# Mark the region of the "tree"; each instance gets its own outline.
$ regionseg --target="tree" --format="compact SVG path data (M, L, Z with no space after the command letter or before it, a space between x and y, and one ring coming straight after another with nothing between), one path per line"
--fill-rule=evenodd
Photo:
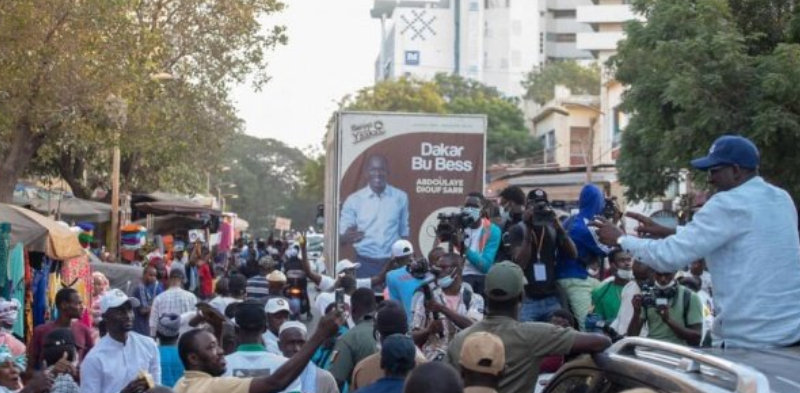
M276 216L291 218L295 227L304 227L313 223L317 201L310 201L301 194L302 185L301 180L303 171L310 160L298 149L290 147L279 141L268 138L259 138L239 133L230 138L223 152L222 161L229 164L231 169L221 174L213 185L223 183L232 183L237 186L232 189L220 189L225 193L235 193L239 198L226 200L228 209L236 212L250 223L251 232L264 236L274 227L274 220Z
M234 0L222 2L207 0L166 1L162 0L111 1L107 0L0 2L0 140L8 141L0 145L0 201L9 201L17 179L25 173L56 173L65 178L78 194L85 194L107 177L108 160L107 153L116 133L102 108L106 97L112 93L128 101L128 120L121 131L123 188L157 188L168 185L179 188L191 188L199 183L204 174L197 170L215 159L214 155L198 153L220 147L223 139L237 131L239 125L229 100L229 88L251 77L255 88L261 88L268 79L266 54L275 46L287 42L283 27L277 27L265 34L261 32L260 16L282 11L284 5L276 0ZM169 75L166 82L152 76ZM35 156L37 165L30 165Z
M525 98L543 105L554 98L554 90L557 85L562 85L567 87L575 94L599 95L601 84L599 66L594 63L585 68L573 60L550 62L543 66L535 68L527 74L521 85L526 89Z
M632 115L628 126L622 134L622 149L618 164L620 179L627 187L627 197L632 200L651 199L660 196L669 184L679 178L679 171L687 166L691 158L705 155L714 138L727 133L742 134L752 139L760 148L762 155L762 172L766 178L784 187L796 198L800 195L800 153L794 148L800 141L800 51L793 28L800 20L786 1L700 0L689 2L678 0L635 0L632 5L635 11L646 16L648 22L631 21L626 27L627 39L620 43L618 53L609 63L618 80L630 87L623 97L623 109ZM751 12L755 7L767 7L759 12Z
M433 81L424 81L405 78L380 82L375 86L363 89L357 93L355 97L345 97L342 107L352 110L450 114L486 114L488 119L487 132L487 163L494 163L528 157L540 149L538 142L529 135L525 126L524 116L514 100L503 97L496 89L457 75L441 74L436 75Z

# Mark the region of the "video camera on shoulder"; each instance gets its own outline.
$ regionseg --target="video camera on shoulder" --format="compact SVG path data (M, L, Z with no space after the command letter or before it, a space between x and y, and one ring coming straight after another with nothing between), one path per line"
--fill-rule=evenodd
M452 242L455 234L456 234L473 225L475 221L468 213L460 209L459 211L450 213L440 213L437 215L438 223L436 229L436 236L443 242Z
M659 288L652 283L647 283L642 286L642 307L651 307L668 306L670 300L677 295L677 290L675 285L667 288Z

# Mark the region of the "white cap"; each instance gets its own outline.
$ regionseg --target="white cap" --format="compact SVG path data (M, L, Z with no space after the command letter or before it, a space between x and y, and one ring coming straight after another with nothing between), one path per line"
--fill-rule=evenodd
M392 257L401 257L413 255L414 251L412 244L408 240L400 239L395 242L392 246Z
M357 269L362 265L359 263L354 263L348 259L343 259L338 262L336 266L336 275L341 274L344 270L353 269Z
M266 314L274 314L283 311L291 312L288 302L286 299L278 297L274 297L269 299L265 307Z
M300 330L304 333L307 334L307 327L302 323L298 321L285 321L281 326L279 330L279 336L286 330L293 328L296 328Z
M272 282L287 282L287 278L286 275L282 272L278 270L275 270L266 276L267 281Z
M132 307L138 307L140 303L139 303L138 299L132 297L128 297L124 292L118 289L114 288L107 291L105 293L100 299L100 308L101 314L105 314L109 309L118 307L122 306L126 302L131 302Z

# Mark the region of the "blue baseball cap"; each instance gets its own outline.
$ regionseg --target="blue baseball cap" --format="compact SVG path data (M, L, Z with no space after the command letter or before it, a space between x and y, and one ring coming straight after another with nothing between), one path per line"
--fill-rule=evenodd
M749 169L755 169L759 166L760 160L760 155L758 149L752 141L744 137L740 136L726 135L715 140L706 157L696 159L691 161L691 165L696 169L704 171L722 165L737 165L742 168Z

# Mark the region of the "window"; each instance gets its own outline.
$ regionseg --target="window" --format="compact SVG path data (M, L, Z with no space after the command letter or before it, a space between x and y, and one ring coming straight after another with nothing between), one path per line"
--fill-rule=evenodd
M539 37L539 53L542 54L544 53L544 40L545 42L544 36L544 32L540 32Z
M559 34L555 34L555 42L564 43L572 43L576 42L576 34L574 33L557 33Z
M576 17L576 10L572 9L573 10L553 10L552 12L554 20L555 19L575 19Z
M469 11L479 11L479 3L476 1L471 1L469 7Z
M613 120L612 139L612 147L614 148L619 147L621 139L622 128L621 127L622 118L623 114L619 106L613 107L613 117L612 122Z
M511 53L511 66L514 67L519 67L522 62L522 52L521 52L517 50L512 50Z
M587 161L588 151L591 145L589 138L590 131L589 128L583 127L571 127L570 132L570 166L585 166Z
M544 142L543 144L545 148L545 164L551 164L556 162L555 158L556 152L556 147L555 130L550 130L544 137Z

